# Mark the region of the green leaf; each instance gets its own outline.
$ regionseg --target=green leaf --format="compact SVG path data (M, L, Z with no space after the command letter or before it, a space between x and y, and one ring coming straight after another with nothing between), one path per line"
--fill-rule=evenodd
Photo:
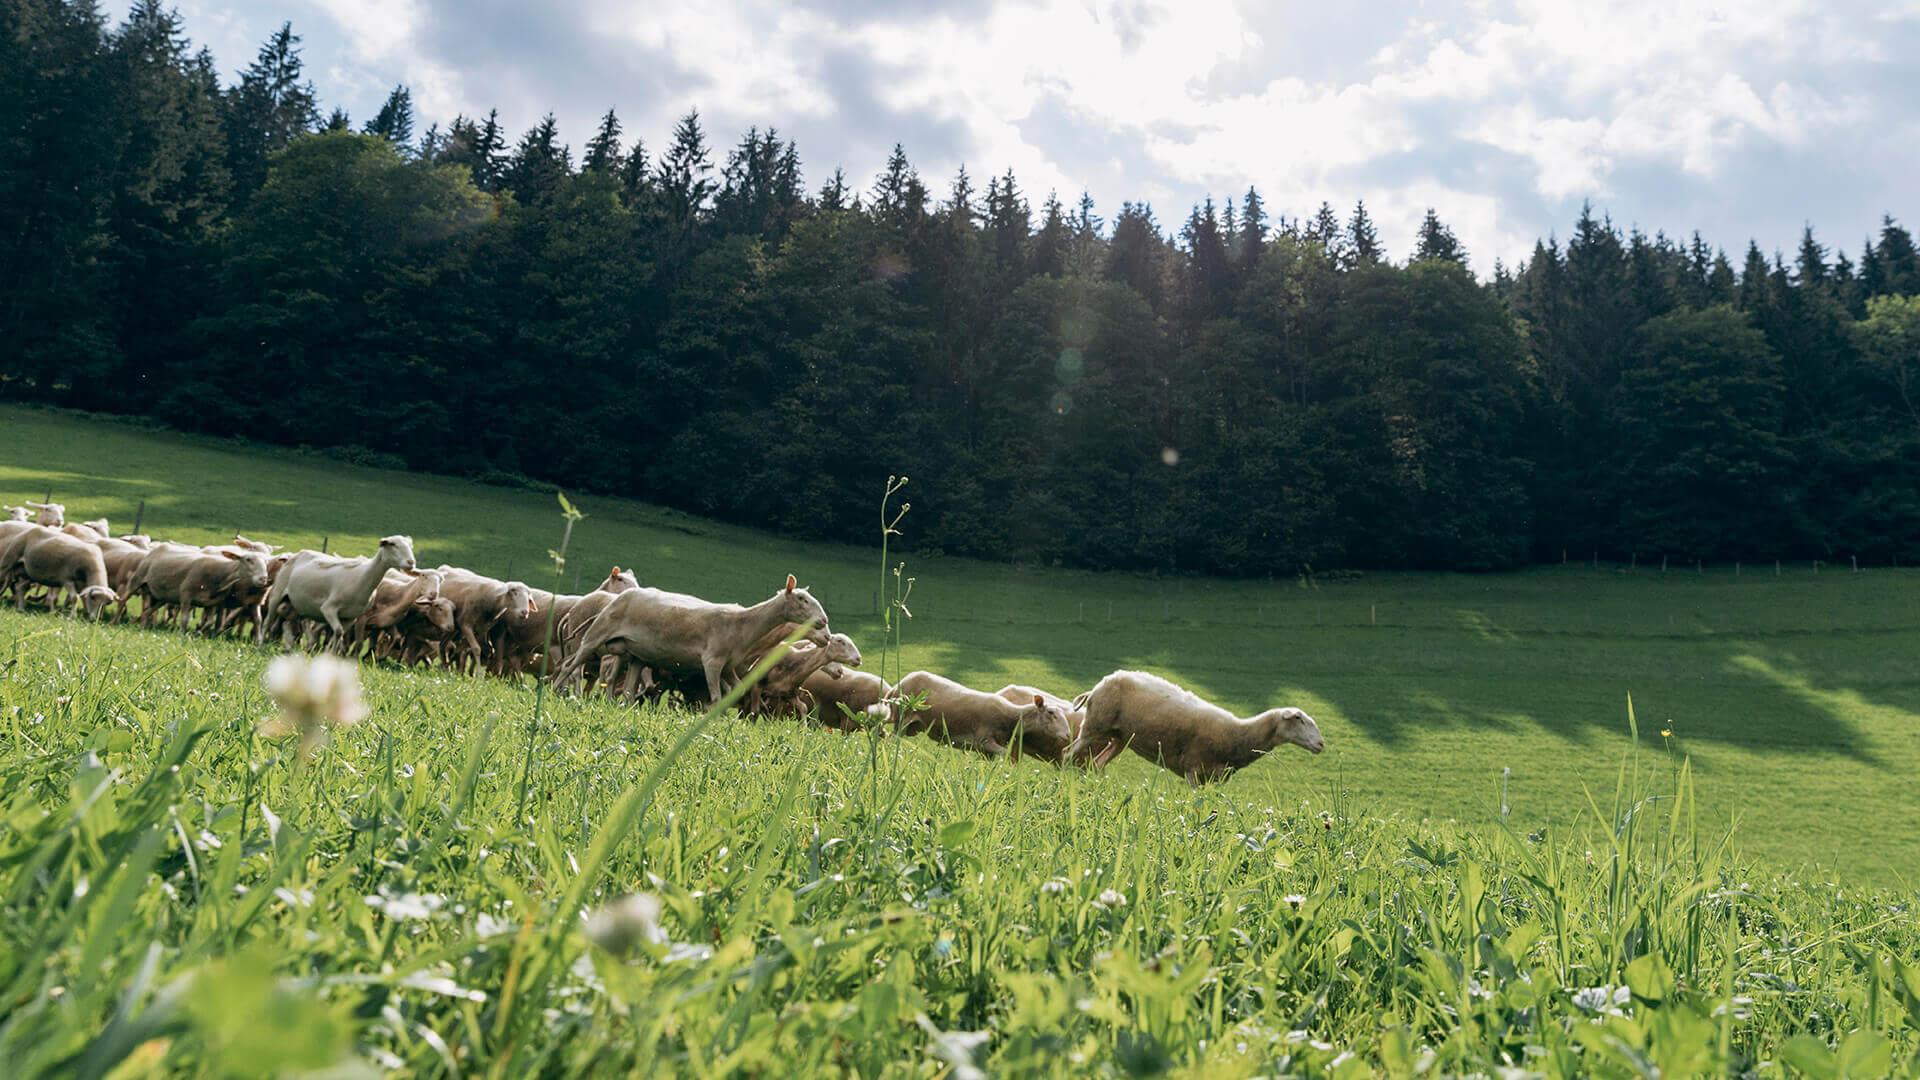
M964 820L951 823L944 827L939 834L939 842L943 847L956 848L963 844L977 832L977 826L972 820Z
M1634 996L1650 1002L1661 1002L1671 995L1675 988L1675 981L1671 972L1656 954L1646 954L1628 964L1626 971L1626 981Z
M1861 1080L1886 1076L1891 1072L1894 1048L1890 1041L1877 1033L1864 1029L1853 1032L1841 1044L1836 1055L1840 1076Z
M1799 1071L1818 1080L1836 1080L1839 1076L1833 1053L1824 1042L1814 1037L1802 1035L1789 1040L1779 1048L1779 1058Z

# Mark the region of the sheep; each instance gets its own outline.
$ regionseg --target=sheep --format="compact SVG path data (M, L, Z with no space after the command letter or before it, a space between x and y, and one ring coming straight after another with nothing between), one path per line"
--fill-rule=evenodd
M349 633L348 650L357 652L360 647L396 625L412 610L430 608L440 597L438 592L445 576L437 571L425 570L409 575L397 570L388 570L377 585L368 608L354 622Z
M1010 684L995 692L998 696L1017 705L1024 705L1036 696L1065 713L1068 723L1068 735L1066 739L1055 741L1045 731L1029 731L1024 741L1025 751L1059 765L1063 763L1066 749L1074 737L1078 736L1084 720L1084 712L1065 699L1030 686L1019 684Z
M1280 707L1242 719L1156 675L1135 671L1115 671L1073 703L1086 713L1080 732L1066 752L1069 759L1102 765L1123 747L1130 747L1139 755L1185 777L1193 785L1222 780L1281 745L1291 743L1319 755L1324 749L1324 741L1314 720L1299 708Z
M436 569L443 575L441 594L451 600L455 607L457 627L450 664L462 670L478 671L490 657L496 625L506 618L527 618L532 615L535 603L532 592L524 583L503 581L444 564Z
M1043 739L1067 742L1067 713L1036 692L1027 705L1016 704L996 695L974 690L947 678L925 671L915 671L902 678L894 692L891 718L896 732L904 737L924 732L933 740L996 757L1010 752L1017 761L1020 744L1037 731ZM926 700L916 709L908 709L909 700L923 694Z
M287 600L294 615L306 618L321 617L333 635L332 647L337 651L345 647L344 622L355 620L366 610L378 585L387 570L394 568L413 573L416 566L411 537L395 535L382 538L374 556L353 558L337 557L307 550L295 554L273 579L266 604L270 622L280 615L280 600ZM259 637L263 641L268 628L263 624Z
M713 603L691 596L649 588L637 588L618 594L587 627L578 648L568 661L563 683L581 674L586 664L608 654L623 654L639 664L665 669L699 669L704 676L709 700L719 701L736 680L726 674L766 632L783 623L809 624L806 639L824 647L830 637L825 609L789 574L784 587L767 600L751 607Z
M38 524L52 528L59 528L65 524L65 505L56 503L41 503L29 501L24 503L25 507L33 509L36 513L34 521Z
M267 561L261 554L225 548L209 551L184 545L162 543L148 551L118 594L122 606L136 594L143 598L142 625L149 628L162 605L174 605L174 622L183 633L189 628L194 608L206 607L210 610L202 625L204 629L215 630L217 621L211 609L235 597L263 587L268 583Z
M455 604L449 599L441 595L425 606L413 605L402 613L397 623L377 637L374 652L375 659L397 658L401 664L411 667L425 661L439 660L443 657L445 644L452 640L457 625Z
M32 520L34 515L32 510L25 506L0 506L0 510L4 510L7 515L7 520L19 522L28 522Z
M490 669L495 676L516 678L531 667L535 659L545 647L550 613L559 601L576 599L571 597L560 597L549 591L526 585L531 602L524 612L510 612L493 625L489 642L492 658Z
M50 607L58 610L63 599L70 614L78 603L90 618L98 618L102 607L114 597L100 551L95 545L50 528L26 537L18 564L14 571L26 581L48 586L50 593ZM15 610L24 609L27 590L23 587L15 590Z
M108 575L108 581L118 597L124 592L134 573L148 553L150 545L145 543L146 537L138 538L142 543L135 543L132 538L102 538L95 541L102 554ZM125 616L125 603L123 599L118 605L115 619L124 621Z
M550 674L557 680L559 670L578 642L587 624L601 612L614 596L638 587L637 576L630 570L624 570L616 565L605 580L592 592L584 595L564 610L556 610L555 633L555 662L549 665Z
M37 523L15 519L0 524L0 595L4 595L10 588L22 600L32 585L16 572L29 538L55 531Z
M851 731L860 729L860 718L874 710L884 714L887 710L883 703L894 693L894 688L878 675L861 671L847 671L837 679L824 670L809 675L802 685L796 706L802 715L813 715L819 723L838 730ZM845 705L847 712L842 712L841 705Z
M281 545L273 545L248 539L240 534L236 533L232 545L243 550L254 551L266 555L271 556L281 550Z
M846 634L830 634L827 646L817 646L804 640L786 648L785 654L770 667L748 693L747 708L748 715L804 716L806 711L799 702L801 686L817 672L835 680L845 677L847 666L858 667L863 659L855 643Z

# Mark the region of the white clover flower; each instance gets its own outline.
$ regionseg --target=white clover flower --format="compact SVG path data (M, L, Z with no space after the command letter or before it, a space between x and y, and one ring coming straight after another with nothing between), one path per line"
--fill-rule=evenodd
M369 895L364 898L367 905L380 911L390 919L401 920L423 920L432 918L446 903L446 897L436 894L422 894L411 892L395 893L383 886L376 895Z
M1301 894L1289 894L1283 897L1283 901L1296 909L1306 901L1307 897Z
M1041 892L1047 895L1058 895L1064 893L1070 885L1065 879L1055 878L1047 881L1041 885Z
M1117 890L1108 889L1102 891L1098 896L1095 901L1098 906L1109 909L1125 906L1127 902L1125 895Z
M325 654L312 657L285 655L270 663L263 678L264 687L283 711L280 716L262 726L262 733L270 737L300 736L299 753L303 759L323 745L332 729L355 726L368 712L361 695L357 665Z
M664 906L657 895L645 892L632 894L608 904L588 916L584 931L589 940L614 955L624 954L640 943L663 944L668 940L659 920Z
M1576 1006L1590 1012L1608 1012L1617 1015L1623 1015L1617 1007L1626 1004L1630 999L1630 989L1624 986L1616 987L1609 985L1578 989L1573 992L1573 1000Z

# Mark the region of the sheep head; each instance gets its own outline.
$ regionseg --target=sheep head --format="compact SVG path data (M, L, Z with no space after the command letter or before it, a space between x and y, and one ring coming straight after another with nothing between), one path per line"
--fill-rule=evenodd
M437 597L427 601L423 613L431 625L442 634L449 634L455 629L455 608L452 601L444 597Z
M34 515L31 509L26 506L6 506L1 508L8 514L7 520L16 521L29 521L33 519Z
M1020 705L1019 727L1022 734L1020 740L1028 751L1051 761L1059 761L1073 737L1066 711L1049 703L1043 695L1034 694L1030 705Z
M1261 715L1260 720L1266 727L1264 743L1269 749L1290 743L1301 747L1314 754L1322 753L1325 747L1324 740L1316 722L1302 710L1294 707L1282 707L1269 710Z
M391 535L380 540L378 557L390 566L410 572L417 568L411 538L403 535Z
M846 666L859 667L863 659L856 645L847 635L836 633L829 636L826 652L827 661L821 669L831 678L838 679L844 677Z
M616 565L612 569L609 575L599 586L597 590L616 594L638 588L637 575L630 569L624 570Z
M797 624L808 624L808 631L803 639L822 647L828 646L830 638L827 614L819 603L806 589L798 587L796 578L789 573L784 590L775 596L780 621Z
M24 503L25 507L31 508L37 512L36 520L38 524L54 528L58 528L65 524L64 514L65 510L64 504L52 503L40 503L28 501Z
M230 548L221 548L218 552L221 556L238 564L234 571L236 579L254 588L265 588L270 585L272 579L268 569L268 562L265 556L255 551L243 551Z
M77 596L89 619L98 619L103 608L110 601L118 600L114 590L106 585L94 585L81 590Z

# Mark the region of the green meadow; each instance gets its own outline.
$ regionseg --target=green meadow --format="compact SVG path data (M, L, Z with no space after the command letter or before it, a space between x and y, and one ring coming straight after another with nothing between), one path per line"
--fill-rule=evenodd
M1548 569L1498 577L1375 575L1269 583L1147 579L906 557L914 584L904 659L988 687L1019 678L1073 693L1117 665L1154 668L1243 711L1291 700L1317 715L1330 747L1321 758L1289 751L1199 792L1133 758L1099 774L983 759L930 744L659 708L537 698L532 684L363 667L367 715L306 755L271 733L261 674L277 649L0 610L0 1058L9 1077L458 1076L1231 1077L1920 1076L1920 917L1906 871L1916 850L1914 580L1902 572ZM560 516L552 494L393 473L44 413L0 409L0 490L8 503L53 493L74 518L98 517L193 541L231 534L357 552L388 531L411 532L422 557L566 587L617 562L654 584L750 602L796 572L877 663L877 550L794 543L629 503L589 498L556 582Z
M1701 814L1723 827L1735 822L1739 852L1784 868L1910 888L1920 852L1920 572L1824 565L1682 568L1557 566L1499 575L1381 573L1279 581L1180 579L989 564L903 553L913 584L901 671L924 667L986 689L1021 680L1073 696L1115 668L1153 669L1243 714L1286 702L1306 708L1321 725L1329 750L1317 758L1289 750L1233 779L1231 792L1276 806L1338 791L1372 813L1477 822L1499 813L1503 781L1511 821L1530 830L1570 823L1613 778L1631 697L1647 742L1694 764ZM879 554L869 536L841 545L796 542L636 503L583 496L564 575L546 557L562 531L553 495L377 469L41 412L0 408L0 497L9 503L53 493L76 519L105 515L123 532L144 500L143 531L203 543L241 532L276 543L363 554L386 532L410 533L423 566L448 562L560 589L587 588L611 565L634 566L644 584L748 603L764 598L792 571L824 601L835 625L878 654ZM939 497L907 486L907 501Z

